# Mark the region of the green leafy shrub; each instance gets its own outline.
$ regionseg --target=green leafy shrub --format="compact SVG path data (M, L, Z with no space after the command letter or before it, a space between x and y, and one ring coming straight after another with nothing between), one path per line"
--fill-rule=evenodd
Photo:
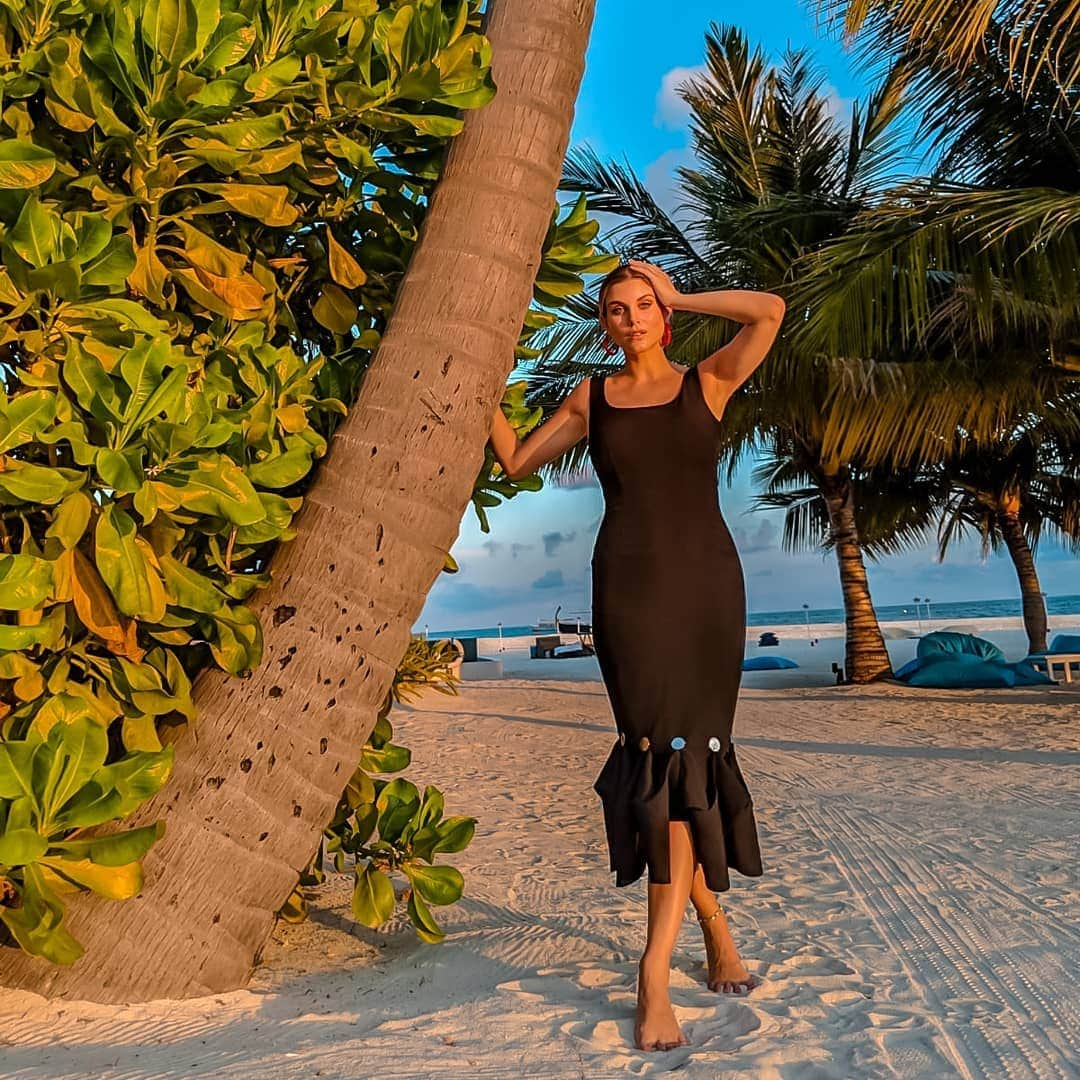
M391 919L399 903L391 875L398 872L409 881L401 897L418 936L432 944L445 937L428 905L450 905L460 898L464 884L462 873L450 865L434 865L436 856L462 851L473 838L477 819L463 816L444 818L444 796L435 786L426 786L422 794L413 783L401 777L389 780L369 775L399 772L409 766L412 753L405 747L393 743L393 729L388 716L394 702L413 699L427 688L455 695L460 681L452 666L458 650L448 641L430 642L413 636L363 752L362 758L344 791L314 859L279 914L288 921L297 922L307 918L306 888L325 881L324 856L331 855L335 870L341 874L351 865L354 876L352 912L359 923L375 929Z
M266 564L277 541L288 540L313 468L360 381L410 256L447 143L461 127L460 109L481 106L495 91L473 0L0 0L0 365L5 391L0 407L0 741L18 756L57 721L96 723L107 769L138 754L161 754L160 726L194 720L190 680L208 662L241 676L261 661L262 631L246 601L267 581ZM4 871L5 923L23 947L65 961L78 953L59 929L56 874L40 872L35 858ZM27 807L0 790L1 835L23 829ZM23 798L38 803L47 796L37 772ZM12 843L5 853L20 856L41 846ZM46 836L52 846L67 839L62 829Z
M289 540L314 468L359 386L410 258L448 143L462 126L461 110L481 106L493 96L489 43L479 32L479 0L0 0L0 512L0 744L20 760L58 724L93 723L106 741L102 769L162 753L161 728L195 720L190 681L208 663L242 677L260 663L263 634L247 601L269 580L266 567L277 542ZM78 948L60 928L59 871L39 869L36 858L0 871L4 923L23 949L70 961ZM550 304L582 287L581 273L595 268L583 200L561 224L554 214L535 296ZM0 845L47 795L36 771L30 789L15 797L0 788ZM536 484L493 479L490 457L476 485L505 498ZM38 823L50 860L76 833ZM536 310L527 321L522 340L552 318ZM118 802L120 819L134 809L133 794ZM41 843L3 848L22 857ZM130 851L153 839L141 830Z
M164 830L161 823L110 835L82 836L83 831L127 816L164 785L171 769L172 749L129 752L107 765L107 733L85 707L73 706L73 716L54 716L46 732L38 722L24 738L0 743L0 922L23 949L58 963L71 963L82 954L82 948L64 926L63 893L86 889L119 901L135 895L142 885L141 857Z

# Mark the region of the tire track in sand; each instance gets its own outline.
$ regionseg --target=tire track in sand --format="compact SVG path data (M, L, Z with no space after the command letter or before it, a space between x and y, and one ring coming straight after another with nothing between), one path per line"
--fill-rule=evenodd
M799 810L809 828L827 842L839 869L921 991L962 1074L972 1077L1029 1077L1052 1080L1071 1074L1077 1063L1075 1031L1080 1028L1070 1003L1062 996L1061 1004L1051 1004L1025 969L1028 964L1040 983L1062 987L1075 983L1076 951L1071 935L1057 935L1046 920L1032 919L1030 910L1018 911L1010 890L1000 891L994 912L1023 918L1024 944L1003 950L997 944L1010 930L992 921L988 913L975 911L916 854L920 844L893 824L860 807L843 807L841 799L825 799L813 809ZM948 853L961 869L974 869L956 852Z

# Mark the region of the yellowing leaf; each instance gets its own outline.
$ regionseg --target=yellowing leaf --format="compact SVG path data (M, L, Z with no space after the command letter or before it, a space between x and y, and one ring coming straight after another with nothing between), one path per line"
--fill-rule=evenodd
M365 283L367 279L366 273L349 252L337 241L328 226L326 231L328 246L329 266L332 278L339 284L347 288L355 288Z
M312 306L312 313L319 323L335 333L347 334L355 323L358 316L357 305L339 288L331 283L323 287L322 293Z
M39 860L39 865L46 867L55 873L110 899L123 900L136 896L142 886L142 868L138 861L114 867L96 865L87 859L79 860L46 857Z
M137 645L135 622L120 615L104 582L93 563L77 548L67 553L72 559L71 575L72 595L77 615L85 627L101 639L110 651L137 662L142 661L145 651Z
M276 415L279 423L286 432L295 433L303 430L309 426L306 411L302 405L295 403L276 409Z
M173 276L179 279L192 298L209 310L237 320L256 318L262 313L267 294L259 283L249 275L232 278L222 277L200 268L177 268L172 270Z
M55 171L56 161L52 153L46 149L32 142L18 139L0 140L0 188L15 189L25 189L38 186L50 178Z
M160 306L164 304L164 288L168 278L168 271L151 245L144 245L136 251L135 267L129 274L127 280L133 290L149 299L155 304Z

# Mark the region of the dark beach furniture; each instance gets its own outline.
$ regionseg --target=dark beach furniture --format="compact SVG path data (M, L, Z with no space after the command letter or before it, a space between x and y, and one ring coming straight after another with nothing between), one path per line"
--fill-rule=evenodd
M463 662L473 662L478 661L478 648L476 636L458 636L453 639L460 644Z
M530 658L551 658L554 654L553 649L562 644L562 639L560 635L556 635L536 636L534 645L530 647Z
M780 641L774 632L768 631L762 633L759 637L758 646L763 647L778 646Z
M534 645L530 647L530 658L549 658L558 659L594 655L591 639L586 643L583 635L579 635L579 640L576 647L570 644L564 644L560 635L537 637Z

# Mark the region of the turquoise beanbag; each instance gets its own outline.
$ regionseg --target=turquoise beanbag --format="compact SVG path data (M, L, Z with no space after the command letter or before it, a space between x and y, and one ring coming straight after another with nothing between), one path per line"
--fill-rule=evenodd
M922 637L918 642L916 654L920 658L945 654L950 656L967 655L990 660L1005 661L1005 656L1001 649L993 643L970 634L965 634L949 631L936 631Z
M1025 660L1012 663L1007 662L1002 651L991 642L971 635L939 630L920 639L915 658L895 672L895 677L911 686L937 688L993 688L1052 684L1053 680Z
M1012 668L994 661L987 661L971 655L956 655L952 656L940 656L929 663L925 663L907 678L908 685L919 687L940 688L978 688L1011 687L1016 685L1016 675Z
M770 655L768 656L760 656L744 659L742 663L742 670L747 671L781 669L795 668L799 666L796 662L781 656Z
M1036 668L1024 659L1011 665L1016 677L1015 685L1020 686L1041 685L1052 684L1054 680L1050 679L1047 673Z

